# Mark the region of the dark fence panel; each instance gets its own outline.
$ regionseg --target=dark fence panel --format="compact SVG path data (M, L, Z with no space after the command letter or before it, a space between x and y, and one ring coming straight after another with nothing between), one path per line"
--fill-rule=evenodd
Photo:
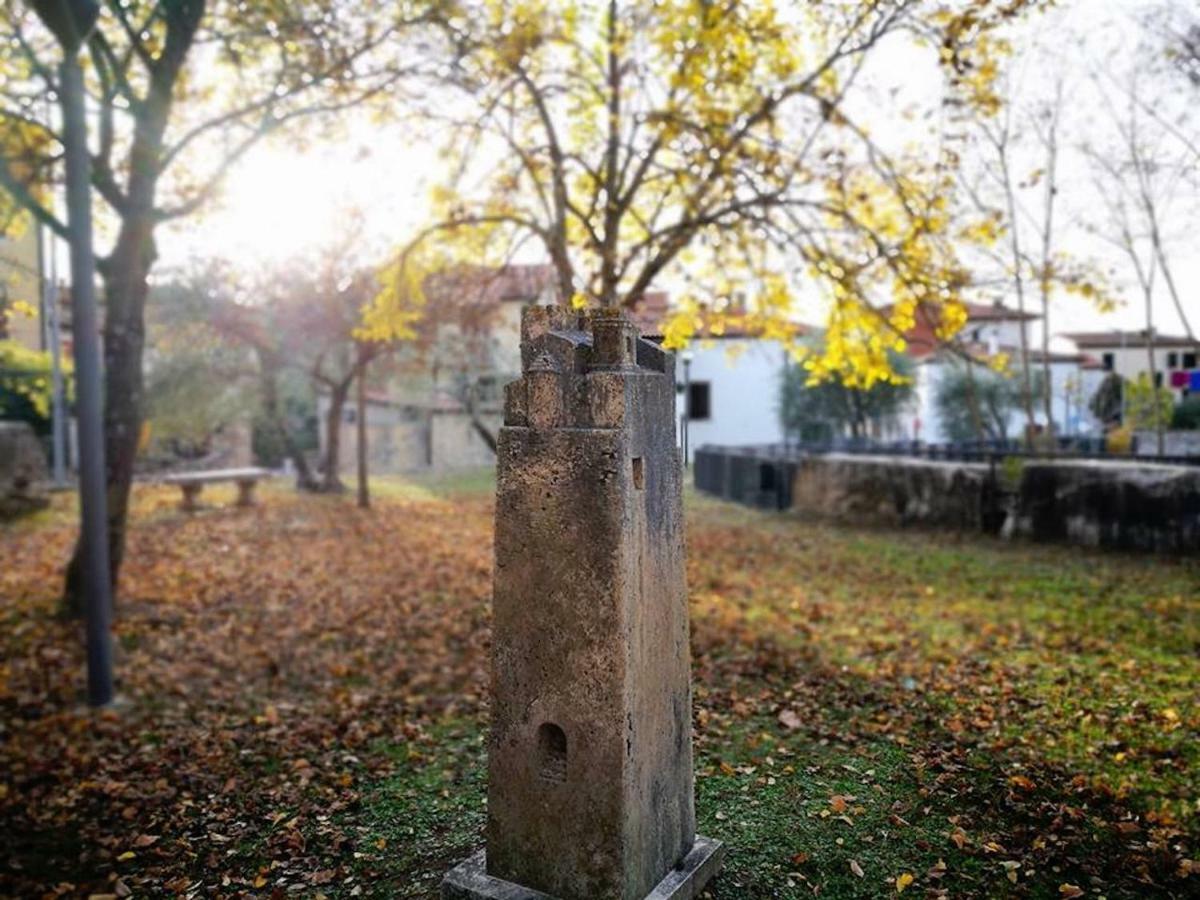
M694 482L697 489L719 497L759 508L780 510L790 508L792 501L792 486L797 459L774 458L768 454L742 453L736 448L703 447L696 451L693 458Z

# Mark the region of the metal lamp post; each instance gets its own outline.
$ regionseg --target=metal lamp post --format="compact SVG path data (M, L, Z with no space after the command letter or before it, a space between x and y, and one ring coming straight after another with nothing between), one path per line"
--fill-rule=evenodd
M77 53L98 19L99 6L96 0L33 0L32 7L62 46L63 58L59 68L66 166L66 187L72 282L72 302L79 444L80 495L83 566L82 590L86 622L88 701L93 706L105 706L113 700L111 621L112 606L102 414L100 349L95 296L95 280L90 197L90 161L87 143L84 83Z

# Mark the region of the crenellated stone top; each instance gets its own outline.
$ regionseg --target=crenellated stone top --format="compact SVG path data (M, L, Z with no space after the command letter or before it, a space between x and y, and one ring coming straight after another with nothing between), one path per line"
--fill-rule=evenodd
M505 424L510 426L540 428L618 428L623 424L626 404L626 379L661 376L674 391L674 356L656 344L639 336L636 326L618 309L576 310L559 306L529 306L523 309L521 347L523 377L505 386Z

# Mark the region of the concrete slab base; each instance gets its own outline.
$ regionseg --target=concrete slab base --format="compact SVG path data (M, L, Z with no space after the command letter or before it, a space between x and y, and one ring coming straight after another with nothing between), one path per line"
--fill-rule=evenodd
M485 851L481 850L449 872L442 882L442 900L557 900L550 895L487 875ZM644 900L695 900L708 882L719 869L724 857L725 847L721 842L698 835L692 848L677 867L671 870Z

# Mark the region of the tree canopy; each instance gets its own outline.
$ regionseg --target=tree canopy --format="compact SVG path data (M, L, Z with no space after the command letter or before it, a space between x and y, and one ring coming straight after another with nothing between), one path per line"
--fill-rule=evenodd
M735 292L747 292L759 333L791 340L788 326L801 299L827 307L826 341L805 363L813 374L864 386L891 377L887 350L901 348L918 303L938 304L950 334L966 319L959 297L970 276L958 263L954 245L963 235L950 214L957 162L931 142L913 151L884 146L847 103L873 49L898 36L929 48L947 77L949 107L993 112L1002 105L992 86L1006 46L996 28L1041 3L1013 0L959 4L905 0L788 5L682 0L619 3L497 2L463 0L446 20L445 32L460 61L444 73L426 116L447 129L456 174L439 192L440 217L426 234L482 228L504 246L539 241L556 268L561 296L577 304L632 305L660 278L688 287L677 295L679 311L666 326L667 346L680 346L723 311Z
M1009 372L999 372L971 363L952 362L948 364L935 389L935 404L944 431L954 441L982 440L1003 441L1009 438L1010 419L1022 408L1023 381ZM1033 372L1030 388L1032 398L1036 400L1041 397L1044 386L1039 372Z

